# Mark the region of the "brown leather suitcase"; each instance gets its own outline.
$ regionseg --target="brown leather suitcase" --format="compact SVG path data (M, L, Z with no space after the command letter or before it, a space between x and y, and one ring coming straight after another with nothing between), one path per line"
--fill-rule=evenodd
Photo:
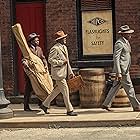
M80 88L84 86L84 82L82 76L80 75L76 76L75 76L67 81L70 92L70 93L78 91Z

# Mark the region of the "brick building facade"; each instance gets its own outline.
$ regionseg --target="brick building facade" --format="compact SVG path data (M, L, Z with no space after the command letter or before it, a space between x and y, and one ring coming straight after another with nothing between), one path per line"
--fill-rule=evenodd
M11 24L11 4L9 0L1 0L0 3L0 22L1 38L2 55L3 77L4 89L6 94L12 95L14 93L15 89L15 83L14 79L15 75L14 70L14 62L13 60L15 56L14 57L12 41Z
M46 29L46 58L47 56L50 48L53 44L53 33L60 29L63 29L68 35L68 42L67 42L69 54L70 54L70 60L73 66L78 66L75 62L79 60L78 50L79 52L79 47L78 43L80 36L78 32L78 24L80 24L80 22L77 17L78 15L78 0L47 0L42 2L46 3L45 4L46 18L46 25L45 23ZM3 71L3 75L4 87L6 95L16 95L18 90L17 87L18 82L17 79L17 56L16 52L15 41L11 30L11 26L16 23L15 6L16 0L0 0L0 23L1 33L2 43L1 41L2 47L2 51ZM118 36L117 33L119 27L124 24L128 24L132 28L135 30L131 44L132 46L132 59L131 74L134 78L135 77L140 74L140 67L137 63L140 57L139 54L140 50L139 46L140 42L139 21L140 23L140 1L136 0L131 1L125 0L115 0L113 8L114 12L113 16L116 16L112 19L114 19L114 27L113 25L115 37L114 40L116 40ZM111 70L111 67L105 67L107 72ZM97 0L92 0L95 1Z

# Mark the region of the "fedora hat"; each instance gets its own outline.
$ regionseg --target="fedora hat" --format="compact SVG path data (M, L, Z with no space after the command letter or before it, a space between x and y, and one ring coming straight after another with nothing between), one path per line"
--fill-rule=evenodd
M31 33L30 35L29 33L27 40L28 42L34 39L35 38L41 36L35 33Z
M127 25L124 25L120 27L120 31L118 31L118 33L122 34L125 33L123 34L130 33L128 34L134 33L134 30L130 29L131 28Z
M67 33L66 35L61 29L60 31L58 31L54 34L55 38L55 41L59 40L63 38L67 37Z

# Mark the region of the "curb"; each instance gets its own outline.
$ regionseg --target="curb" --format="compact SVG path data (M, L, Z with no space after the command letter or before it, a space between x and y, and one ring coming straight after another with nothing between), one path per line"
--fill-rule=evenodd
M59 122L57 121L49 122L43 121L45 122L0 122L1 129L2 128L50 128L48 129L55 128L55 129L62 128L76 128L93 127L124 127L135 126L140 127L140 119L135 119L133 120L109 120L105 121L107 120L102 121L98 120L99 121L63 121Z

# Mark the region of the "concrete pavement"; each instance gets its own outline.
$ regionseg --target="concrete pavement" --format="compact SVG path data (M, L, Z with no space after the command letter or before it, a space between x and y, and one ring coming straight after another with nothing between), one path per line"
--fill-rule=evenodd
M140 126L140 112L133 112L131 107L121 108L112 108L113 112L108 112L105 110L98 108L82 109L79 107L75 107L75 112L78 112L78 116L67 116L66 113L66 109L63 107L52 106L49 110L50 114L42 115L37 115L37 114L40 110L38 106L35 104L31 104L31 108L35 110L36 111L31 112L27 112L23 110L23 104L12 104L9 106L12 110L13 108L14 116L15 117L8 119L1 119L0 122L0 128L41 128L39 127L48 128L63 128L67 127L68 128L73 127L71 128L82 127L94 127L100 126L98 127L115 126Z

